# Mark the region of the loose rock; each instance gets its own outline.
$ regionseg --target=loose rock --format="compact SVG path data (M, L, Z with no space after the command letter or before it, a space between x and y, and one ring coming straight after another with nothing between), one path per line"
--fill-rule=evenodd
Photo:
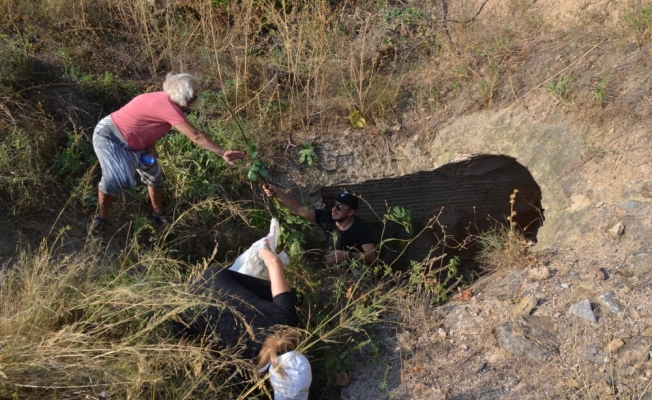
M514 315L518 316L530 314L535 307L537 306L538 302L537 298L533 294L521 300L521 301L514 311Z
M595 266L591 268L591 275L592 275L594 279L599 280L601 281L606 280L606 275L604 271L600 267L596 266Z
M568 289L570 286L570 284L568 283L562 283L560 286L564 289Z
M551 272L549 267L545 265L543 265L539 267L534 267L530 268L529 273L529 277L532 279L541 281L547 279L551 276Z
M587 348L586 355L586 356L589 361L601 364L605 363L605 358L606 354L605 352L596 350L596 348L591 346L592 347Z
M621 367L640 367L649 358L649 354L645 345L641 344L635 344L628 347L622 354L619 360Z
M547 317L529 316L518 317L514 323L506 322L499 325L496 330L496 334L498 341L503 348L516 356L526 358L536 362L547 362L559 353L559 345L552 319Z
M583 300L579 302L570 306L569 311L570 314L581 318L589 322L593 323L597 322L588 300Z
M619 222L611 228L609 229L609 233L612 237L617 238L621 236L624 232L625 227L623 223Z
M652 337L652 326L648 326L644 331L640 333L641 336L648 337Z
M622 318L623 314L623 309L620 303L616 299L614 295L611 291L607 291L601 295L599 299L602 306L617 316Z
M615 354L624 344L623 340L619 339L620 338L616 338L611 341L607 347L607 352L610 354Z

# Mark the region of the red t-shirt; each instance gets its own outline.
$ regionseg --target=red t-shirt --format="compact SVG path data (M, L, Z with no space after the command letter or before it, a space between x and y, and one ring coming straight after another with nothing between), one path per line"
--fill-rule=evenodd
M125 139L132 149L138 151L153 144L170 130L172 126L188 121L186 116L177 104L171 101L167 93L163 92L154 92L140 95L136 97L116 112L111 114L111 118L122 134Z

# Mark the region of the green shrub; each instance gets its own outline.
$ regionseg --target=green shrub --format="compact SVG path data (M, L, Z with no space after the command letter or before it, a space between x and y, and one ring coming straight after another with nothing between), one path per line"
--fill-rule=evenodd
M46 191L46 187L51 183L51 178L44 162L40 144L45 138L29 134L21 129L13 129L0 143L0 196L9 198L7 204L11 204L11 214L17 214L24 208L42 205L46 199L43 197Z

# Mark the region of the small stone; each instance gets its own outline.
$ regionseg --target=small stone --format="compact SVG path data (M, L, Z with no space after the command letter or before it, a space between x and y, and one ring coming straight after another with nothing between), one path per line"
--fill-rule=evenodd
M624 344L623 340L619 339L620 338L616 338L611 341L607 347L607 352L610 354L615 354Z
M447 335L446 331L442 328L439 328L437 332L440 337L445 338Z
M599 351L594 348L596 347L588 347L586 353L586 357L589 361L601 364L605 363L605 358L606 354L602 351Z
M592 323L596 323L596 319L592 311L590 304L588 300L583 300L579 302L570 306L569 313L585 320Z
M530 314L538 304L538 301L534 294L522 299L514 311L514 315L518 316Z
M463 343L460 347L463 351L467 351L468 350L468 346L464 344Z
M574 379L570 378L567 383L568 387L576 389L580 387L581 386L579 382L578 382Z
M575 271L573 271L569 273L568 276L570 279L572 281L576 283L581 283L585 281L580 275L579 272Z
M601 392L602 391L604 395L611 395L612 393L612 389L610 385L604 380L602 380L600 384L601 388Z
M640 317L640 315L637 310L633 308L628 308L630 315L633 319L639 319Z
M336 377L336 386L342 388L348 387L351 381L351 380L349 372L345 371Z
M601 281L606 280L606 275L602 269L603 268L597 267L599 266L595 266L591 268L591 275L596 279Z
M642 344L635 344L637 345L630 346L625 350L619 358L619 360L621 367L633 367L637 368L641 366L648 359L649 355L646 351L646 346Z
M529 272L529 276L530 278L535 280L539 280L539 281L548 279L551 275L551 272L549 267L545 265L543 265L539 267L534 267L530 268Z
M621 305L617 300L614 295L612 291L607 291L601 295L599 299L602 306L617 316L622 318L623 314L623 309Z
M571 286L570 285L569 283L562 283L560 286L562 287L560 288L567 289Z
M596 204L596 208L599 208L603 206L605 204L603 203L605 202L601 201Z
M648 326L644 331L640 333L641 336L648 337L652 337L652 326Z
M619 222L611 228L609 229L609 233L612 237L617 238L621 236L624 232L625 227L623 223Z

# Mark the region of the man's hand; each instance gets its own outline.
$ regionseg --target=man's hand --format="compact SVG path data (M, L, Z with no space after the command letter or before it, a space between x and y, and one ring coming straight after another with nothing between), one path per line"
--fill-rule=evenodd
M343 250L334 250L328 252L325 257L325 261L330 264L337 264L347 260L347 251Z
M278 189L276 186L269 184L264 184L263 187L263 189L265 193L268 197L275 197Z
M234 161L245 158L245 154L239 151L235 151L230 150L226 151L222 154L223 159L229 164L234 166Z

